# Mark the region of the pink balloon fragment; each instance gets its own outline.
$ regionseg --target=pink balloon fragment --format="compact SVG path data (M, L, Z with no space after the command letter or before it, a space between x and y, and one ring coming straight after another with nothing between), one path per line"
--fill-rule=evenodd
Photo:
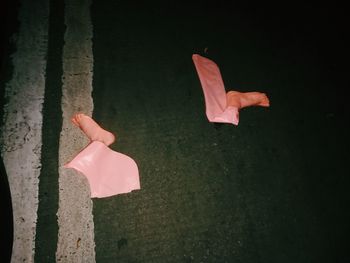
M236 125L239 123L239 113L240 109L251 106L258 106L269 107L269 100L265 93L257 92L244 92L232 91L226 92L223 80L218 66L211 60L197 54L193 54L192 57L202 88L204 95L207 117L210 122L223 123L230 123Z
M112 150L103 143L98 141L93 141L84 149L68 163L63 167L68 168L73 168L85 175L89 183L91 194L91 198L98 197L96 198L101 198L129 192L140 189L140 185L138 169L137 165L133 159L125 155Z
M71 121L75 126L79 127L86 136L90 139L90 143L69 162L63 167L68 168L72 168L83 174L87 179L89 183L91 195L91 198L103 198L125 193L140 189L139 171L136 163L133 159L126 155L112 150L108 146L115 141L115 136L110 132L105 130L90 117L82 113L79 113L74 115Z

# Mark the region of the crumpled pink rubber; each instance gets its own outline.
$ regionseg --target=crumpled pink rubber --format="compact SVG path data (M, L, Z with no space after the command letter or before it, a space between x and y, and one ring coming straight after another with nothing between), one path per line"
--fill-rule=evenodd
M140 185L139 174L137 165L133 159L123 154L113 151L103 143L98 141L93 141L84 149L71 161L64 166L66 168L72 168L84 174L89 182L91 193L91 198L100 198L107 197L119 194L128 193L134 190L140 189Z
M227 97L224 85L220 71L219 67L211 60L201 56L197 54L193 54L192 58L194 63L200 80L204 95L206 108L206 113L207 117L210 122L227 123L238 125L239 119L239 108L231 106L227 107Z

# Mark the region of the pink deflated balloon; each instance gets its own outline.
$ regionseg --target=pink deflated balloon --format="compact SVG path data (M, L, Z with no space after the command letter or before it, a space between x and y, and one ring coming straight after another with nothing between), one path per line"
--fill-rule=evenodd
M210 122L231 123L237 125L239 121L238 114L239 108L231 106L227 107L227 100L226 93L224 85L219 68L214 62L208 59L197 54L194 54L192 57L194 63L200 80L204 95L206 107L206 113L207 117Z
M65 165L65 168L73 168L85 175L89 183L91 192L91 197L101 198L129 192L140 189L139 173L137 165L133 159L123 154L113 151L103 143L99 141L93 141L84 149L71 161Z
M193 54L192 58L196 68L200 81L204 95L205 101L207 119L211 122L230 123L238 125L239 121L239 113L240 109L251 106L256 106L269 107L269 100L265 93L257 92L244 92L232 91L226 92L219 68L214 62L197 54Z

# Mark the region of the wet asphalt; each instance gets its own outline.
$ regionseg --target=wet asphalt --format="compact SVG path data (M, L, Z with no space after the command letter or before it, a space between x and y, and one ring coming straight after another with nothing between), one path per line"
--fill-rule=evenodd
M350 215L348 210L350 198L348 191L349 179L346 165L349 161L348 119L349 115L345 93L348 83L346 78L344 30L345 14L340 6L255 6L229 5L222 1L181 4L175 1L142 3L107 1L94 1L92 7L94 69L93 82L94 117L103 127L117 134L117 142L110 148L131 156L140 168L141 190L118 196L93 200L93 213L95 228L96 262L349 262L348 243ZM61 56L63 41L63 6L52 0L53 11L50 17L50 25L46 97L44 106L43 161L41 182L36 251L36 262L53 262L57 239L57 162L60 115ZM248 108L241 111L239 126L214 124L208 122L205 115L204 99L191 57L195 52L215 61L220 68L227 90L267 92L271 103L271 108Z

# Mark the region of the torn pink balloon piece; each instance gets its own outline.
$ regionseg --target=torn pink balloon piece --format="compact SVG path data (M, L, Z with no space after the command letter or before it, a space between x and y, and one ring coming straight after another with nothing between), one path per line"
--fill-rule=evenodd
M139 173L137 165L133 159L123 154L113 151L103 143L98 141L93 141L84 149L71 161L64 166L66 168L72 168L84 174L88 180L91 192L91 198L100 198L107 197L119 194L128 193L134 190L140 189Z
M226 93L224 85L219 68L214 62L206 58L196 54L192 56L199 77L204 94L206 107L206 114L210 122L215 122L230 123L238 125L239 119L239 111L243 108L253 106L269 107L270 105L269 99L265 93L257 92L246 92L230 91Z
M210 122L230 123L238 125L239 119L239 111L238 107L231 106L227 106L227 98L225 89L223 81L221 75L219 67L212 61L208 59L197 54L193 54L192 58L194 63L200 80L204 95L206 107L206 113L207 117Z

